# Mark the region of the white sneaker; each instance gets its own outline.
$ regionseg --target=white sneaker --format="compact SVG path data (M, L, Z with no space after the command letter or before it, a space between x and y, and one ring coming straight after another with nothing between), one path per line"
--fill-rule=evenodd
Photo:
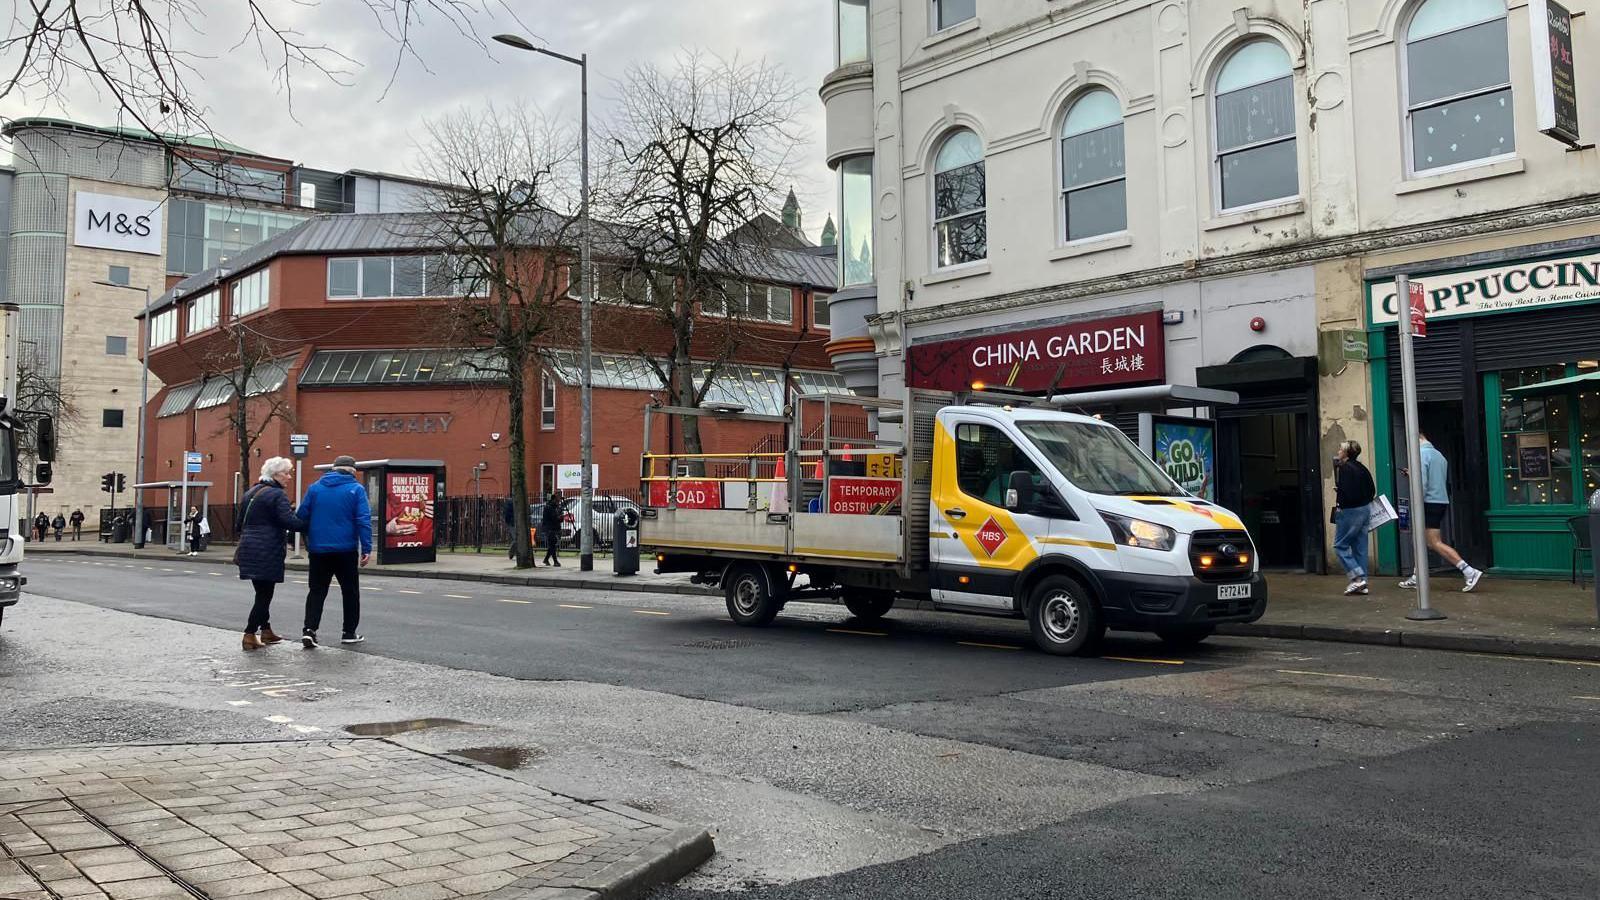
M1364 595L1369 593L1368 583L1365 579L1359 578L1350 582L1344 592L1344 596Z
M1417 587L1417 580L1416 576L1412 576L1399 583L1399 588L1410 590L1415 590Z
M1462 590L1463 593L1470 593L1477 587L1484 574L1481 570L1473 569L1469 569L1465 576L1465 584Z

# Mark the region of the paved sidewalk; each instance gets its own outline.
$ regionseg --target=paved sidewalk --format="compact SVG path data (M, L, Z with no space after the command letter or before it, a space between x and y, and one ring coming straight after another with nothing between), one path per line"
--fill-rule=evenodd
M460 897L592 900L602 897L633 897L690 871L713 853L709 834L614 804L593 805L554 795L474 764L425 754L382 740L147 746L0 753L0 897L27 900L140 900L151 898L282 900L449 900Z

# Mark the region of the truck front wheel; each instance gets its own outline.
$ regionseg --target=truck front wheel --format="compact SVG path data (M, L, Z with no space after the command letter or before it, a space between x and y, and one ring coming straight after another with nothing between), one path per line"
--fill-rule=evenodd
M857 588L845 588L842 598L844 604L852 616L866 620L876 620L881 618L893 609L895 596L892 591Z
M756 565L743 565L737 567L727 578L725 585L726 604L731 620L742 626L765 626L774 619L783 606L781 600L776 596L768 573Z
M1028 610L1030 628L1036 645L1045 652L1056 655L1073 655L1091 648L1103 634L1099 611L1087 590L1078 581L1063 575L1052 575L1041 580L1033 590Z

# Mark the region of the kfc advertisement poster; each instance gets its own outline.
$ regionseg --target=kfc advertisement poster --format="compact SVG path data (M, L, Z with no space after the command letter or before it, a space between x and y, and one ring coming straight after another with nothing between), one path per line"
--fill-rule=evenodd
M431 547L434 543L434 505L435 475L431 473L391 473L386 476L386 521L384 527L385 547L389 550Z

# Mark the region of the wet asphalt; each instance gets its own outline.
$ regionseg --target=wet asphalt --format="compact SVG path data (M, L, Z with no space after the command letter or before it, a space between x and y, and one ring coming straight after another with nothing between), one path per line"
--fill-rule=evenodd
M33 601L6 614L0 651L0 748L108 741L324 738L361 723L426 749L464 752L564 794L617 800L716 829L719 857L659 897L1593 897L1600 877L1600 666L1373 647L1228 638L1176 658L1141 636L1114 637L1102 659L1055 660L1026 649L1026 628L1013 622L898 611L882 624L857 623L838 607L794 605L770 630L732 627L716 598L505 588L477 584L370 578L362 628L370 640L355 651L278 648L246 656L235 648L248 593L228 572L179 560L148 569L116 560L31 562ZM294 630L301 585L285 585L276 618L280 632ZM337 628L337 602L330 602L325 633Z

